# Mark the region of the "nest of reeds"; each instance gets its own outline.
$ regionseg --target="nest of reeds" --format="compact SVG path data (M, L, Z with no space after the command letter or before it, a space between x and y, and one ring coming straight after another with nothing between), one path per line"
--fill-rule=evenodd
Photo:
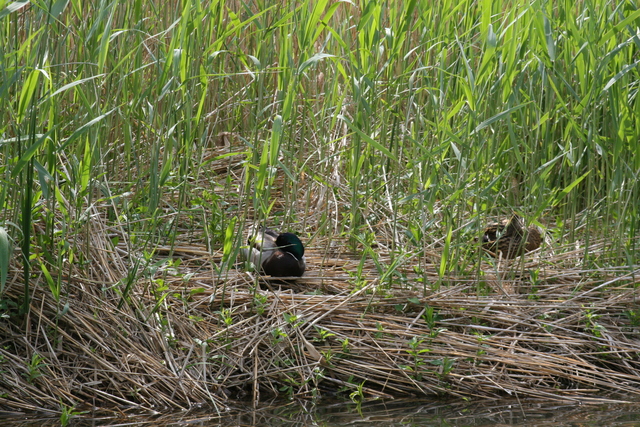
M60 300L55 300L41 275L31 278L31 309L27 318L9 317L0 322L0 352L3 374L0 380L0 409L14 411L107 408L185 408L206 404L222 410L227 399L260 399L277 395L304 398L339 395L356 400L377 397L418 396L458 396L468 398L530 397L587 400L612 392L627 396L640 395L640 310L638 305L640 270L625 268L580 269L572 261L587 253L597 256L605 251L602 243L554 253L538 251L512 261L483 257L476 271L455 275L442 275L438 260L442 255L436 246L397 258L382 244L376 248L376 260L347 252L347 242L317 238L306 248L308 271L298 280L267 279L226 260L221 250L208 250L203 244L184 241L167 248L155 247L153 258L134 252L127 233L108 225L106 210L94 204L89 210L87 240L75 242L90 262L85 269L72 265L51 277L63 284ZM23 295L22 272L15 270L3 297L18 304Z

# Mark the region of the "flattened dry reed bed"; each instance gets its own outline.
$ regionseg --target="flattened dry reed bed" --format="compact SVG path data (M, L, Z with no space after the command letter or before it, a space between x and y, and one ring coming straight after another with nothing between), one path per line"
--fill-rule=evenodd
M184 243L174 246L173 258L183 261L178 265L161 268L131 283L131 293L123 297L129 255L123 243L110 249L105 232L92 236L90 257L101 262L90 279L73 272L64 279L67 294L57 303L36 277L30 315L25 325L9 319L0 323L0 352L3 374L0 384L0 406L5 410L57 410L61 404L76 407L188 408L202 403L222 408L227 398L261 399L275 395L307 397L341 394L355 398L440 395L474 398L499 398L505 396L589 400L607 392L640 395L640 341L638 331L639 270L599 269L597 280L592 272L566 268L567 256L529 256L525 264L481 263L481 276L440 277L436 266L415 273L411 257L398 267L392 282L383 281L373 262L366 261L357 275L360 260L349 256L332 257L308 247L309 272L294 282L264 280L236 265L221 276L222 252L211 254L202 246ZM17 270L6 296L18 302L22 288ZM541 271L534 284L524 272Z
M202 228L185 220L172 247L153 246L153 257L143 254L123 226L109 225L107 207L94 204L86 210L87 233L79 233L74 243L89 263L52 270L52 281L63 283L60 301L56 302L44 276L33 276L31 311L25 322L13 317L0 322L0 352L3 374L0 380L0 409L11 411L59 411L64 408L184 409L203 404L222 409L230 398L261 400L277 395L304 398L339 394L346 398L417 396L446 396L476 398L529 397L601 402L602 393L615 392L629 396L640 395L638 283L640 272L636 267L580 268L585 253L607 266L605 241L595 241L585 246L561 247L552 244L521 259L499 262L484 257L461 274L441 275L442 242L436 240L398 255L387 237L395 233L388 230L376 231L375 258L350 252L353 242L316 234L306 252L308 269L303 278L291 282L262 279L239 264L227 267L221 249L210 251L203 243ZM5 301L20 302L23 290L21 273L16 269L4 293ZM226 175L243 180L234 174L236 163L227 161ZM312 208L304 219L309 224L319 224ZM323 204L322 198L309 189L311 204ZM274 189L274 200L283 195Z

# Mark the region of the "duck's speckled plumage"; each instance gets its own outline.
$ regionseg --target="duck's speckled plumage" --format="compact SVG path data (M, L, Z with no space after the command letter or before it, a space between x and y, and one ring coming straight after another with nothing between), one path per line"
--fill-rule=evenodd
M502 253L502 258L512 259L534 250L540 247L542 238L539 229L534 226L526 228L522 218L514 214L509 220L505 220L499 223L491 224L483 231L482 244L483 249L493 256L498 257Z
M248 248L242 250L244 259L250 261L264 274L276 277L302 276L306 268L304 253L304 247L298 236L292 233L278 233L267 228L253 229L249 236L248 243Z

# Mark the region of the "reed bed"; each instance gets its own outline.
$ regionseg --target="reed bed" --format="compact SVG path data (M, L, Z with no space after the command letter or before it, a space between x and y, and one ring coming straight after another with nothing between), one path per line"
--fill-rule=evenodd
M0 322L0 355L4 372L0 387L0 407L13 411L57 411L61 403L80 410L115 407L157 411L163 408L184 409L205 404L223 411L229 398L259 400L275 396L314 398L338 395L358 401L406 396L454 396L466 398L497 398L506 397L598 401L608 392L632 398L640 393L640 350L638 301L640 270L615 268L591 270L567 267L586 252L595 258L604 252L601 242L556 255L547 247L510 262L481 256L478 271L442 277L437 260L443 250L435 241L430 251L410 253L394 264L384 236L378 236L376 261L345 252L349 242L317 238L307 249L308 272L298 280L264 278L227 259L221 249L211 250L201 243L177 240L173 246L156 246L154 256L141 265L142 254L132 254L130 236L109 224L106 207L90 207L89 240L76 242L92 261L88 270L69 267L62 277L51 277L66 283L63 307L45 288L34 283L30 314L25 324L17 320ZM16 269L5 293L9 299L19 300L22 290ZM380 274L380 265L393 265L393 274ZM129 273L139 264L140 275L132 278Z
M640 13L634 1L549 2L455 1L365 2L285 1L277 5L257 1L12 2L0 7L0 365L0 409L54 411L64 423L75 410L112 407L152 411L208 405L223 411L229 399L262 400L273 395L311 399L336 395L359 402L375 397L422 396L549 398L596 401L610 391L634 399L638 388L638 273L640 169L637 29ZM301 280L264 279L237 261L248 227L255 223L298 233L306 244L309 269ZM514 260L492 259L478 245L484 225L516 213L545 232L542 248Z

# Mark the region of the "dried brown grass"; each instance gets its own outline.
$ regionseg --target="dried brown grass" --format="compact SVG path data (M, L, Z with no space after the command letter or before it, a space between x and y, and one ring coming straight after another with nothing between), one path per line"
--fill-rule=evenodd
M316 236L307 249L308 272L298 281L268 281L237 266L222 270L222 252L191 241L189 233L172 247L155 247L155 261L170 256L182 263L135 276L130 296L123 298L122 292L138 256L126 232L106 222L106 207L93 206L86 234L79 235L78 247L87 248L88 267L71 266L63 273L64 293L59 305L51 296L42 277L32 278L33 297L29 319L6 319L0 322L0 352L3 373L0 383L0 408L13 411L56 410L63 405L84 408L187 408L205 403L221 409L229 398L250 398L255 400L274 395L308 397L355 393L353 398L445 395L472 398L497 398L505 396L590 400L612 391L627 396L640 395L640 342L637 322L640 270L625 268L600 268L596 271L577 268L586 248L557 248L512 261L482 259L478 272L439 277L437 242L424 250L407 254L388 277L383 279L376 265L392 265L390 244L381 235L376 263L347 252L347 242ZM15 271L4 298L18 302L22 291L20 272ZM595 256L604 251L603 242L595 242L586 251ZM28 370L34 354L42 359L39 368ZM118 234L121 242L114 248L111 238ZM538 271L538 278L532 282L529 271Z

